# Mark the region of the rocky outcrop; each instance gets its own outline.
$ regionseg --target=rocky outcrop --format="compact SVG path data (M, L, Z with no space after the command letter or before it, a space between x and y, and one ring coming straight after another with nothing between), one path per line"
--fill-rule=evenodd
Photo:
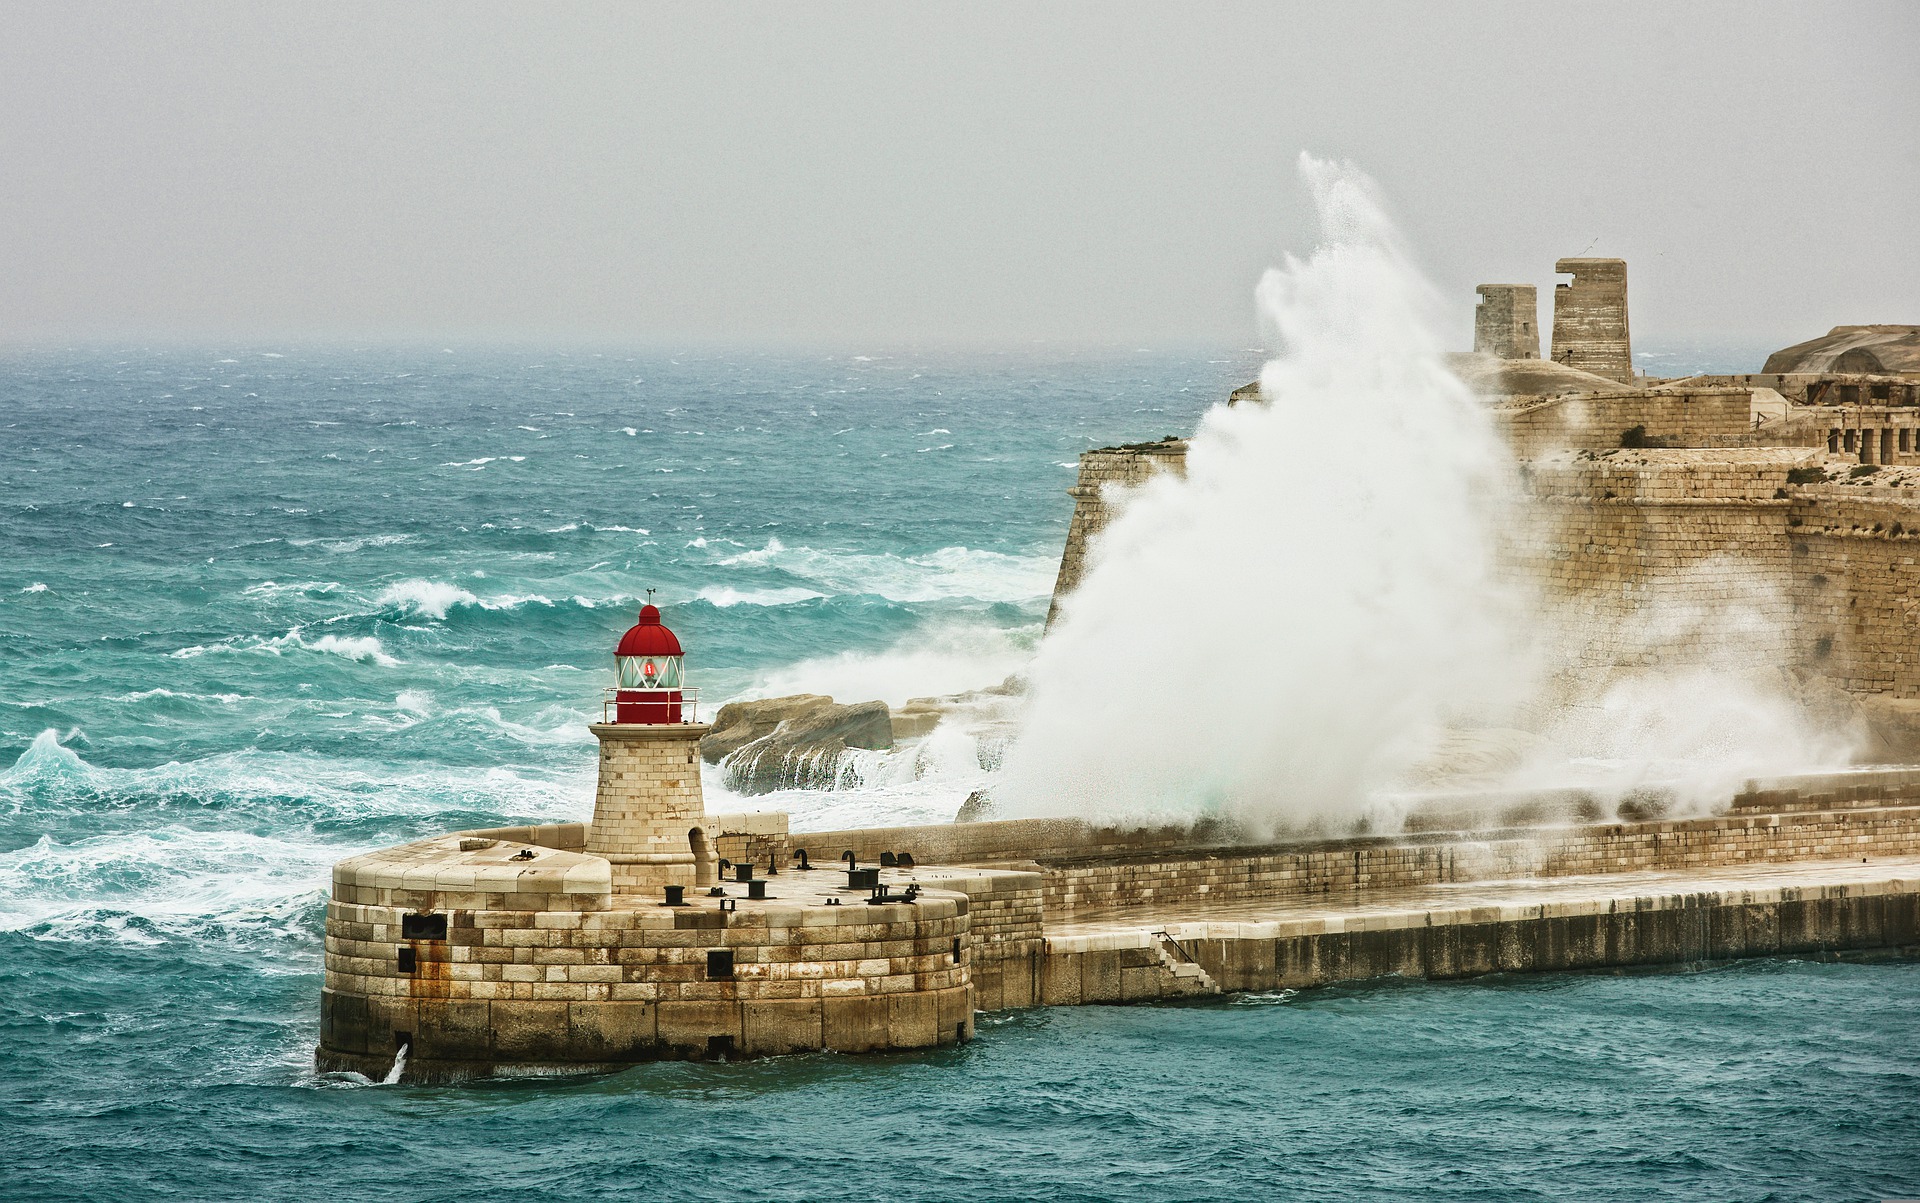
M944 721L958 722L983 744L983 756L990 750L996 764L1000 746L1010 737L1013 712L1026 687L1025 679L1016 674L991 687L955 694L912 698L892 712L892 728L895 740L917 739L929 734ZM996 767L983 762L982 768Z
M699 742L702 757L708 764L724 764L728 787L744 794L762 794L784 788L831 788L840 782L849 749L884 750L894 747L892 719L886 704L875 701L842 706L826 695L800 695L730 703L722 707L713 721L713 730Z

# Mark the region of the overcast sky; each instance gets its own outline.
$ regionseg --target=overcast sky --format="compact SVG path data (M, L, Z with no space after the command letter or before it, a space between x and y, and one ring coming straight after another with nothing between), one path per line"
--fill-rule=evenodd
M1251 292L1263 268L1312 244L1311 217L1292 165L1300 150L1353 160L1380 180L1433 277L1457 301L1465 346L1475 282L1538 282L1546 321L1554 258L1585 253L1627 258L1636 344L1706 337L1785 345L1840 323L1920 319L1920 3L1404 4L833 4L163 3L0 2L0 341L88 338L569 338L616 343L1033 344L1243 345L1258 338Z

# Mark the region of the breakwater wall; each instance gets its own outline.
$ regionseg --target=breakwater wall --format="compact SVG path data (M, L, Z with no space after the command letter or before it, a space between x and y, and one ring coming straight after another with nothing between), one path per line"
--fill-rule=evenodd
M1808 868L1806 884L1750 887L1703 882L1586 883L1591 896L1452 905L1441 903L1353 913L1239 921L1167 920L1156 926L1059 934L1049 939L1037 996L1047 1005L1135 1002L1213 992L1293 989L1392 976L1450 979L1497 973L1555 972L1700 963L1741 958L1880 950L1920 953L1920 863L1908 861L1901 876L1843 882L1821 881L1834 867Z
M645 1059L935 1047L969 1039L976 1010L1139 1001L1290 988L1393 975L1450 978L1485 973L1577 970L1920 946L1920 771L1900 769L1756 783L1719 817L1246 845L1219 844L1220 831L1124 830L1055 819L787 835L773 816L705 816L718 840L753 841L770 859L811 847L818 867L755 878L765 889L748 897L738 884L678 907L616 890L608 861L582 851L587 827L574 823L457 833L341 862L328 911L320 1065L381 1076L406 1049L410 1080L547 1069L605 1069ZM912 866L872 869L888 899L873 906L834 858L849 845L868 866L884 851L913 852Z
M1551 824L1486 832L1421 832L1385 837L1306 839L1260 845L1227 842L1221 829L1123 829L1055 819L797 833L786 838L819 861L852 849L863 862L906 850L921 864L975 861L1036 871L992 882L999 894L972 893L976 931L989 904L1007 937L975 946L970 966L980 1009L1155 999L1233 990L1277 989L1398 973L1445 977L1484 972L1592 968L1850 948L1898 947L1913 943L1911 916L1897 888L1827 882L1838 866L1920 866L1920 771L1898 768L1751 782L1723 815L1693 819ZM1756 873L1762 880L1720 887L1713 883Z

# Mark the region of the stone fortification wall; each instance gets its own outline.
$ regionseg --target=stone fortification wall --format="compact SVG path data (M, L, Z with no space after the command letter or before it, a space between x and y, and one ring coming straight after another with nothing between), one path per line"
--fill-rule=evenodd
M1568 366L1622 382L1631 382L1633 375L1627 305L1626 263L1622 260L1599 258L1562 258L1555 263L1555 273L1572 274L1573 281L1555 286L1551 358Z
M1708 388L1592 394L1516 400L1494 407L1494 417L1518 457L1528 460L1561 449L1606 449L1634 445L1646 447L1704 447L1717 438L1743 438L1752 432L1750 391Z
M1045 952L1043 899L1045 882L1041 872L996 872L982 875L966 868L948 870L919 868L891 874L901 880L916 880L940 890L964 893L969 901L966 958L978 1010L993 1010L1034 1005L1039 1001L1039 984Z
M1710 664L1720 669L1778 666L1804 654L1807 643L1797 635L1793 558L1787 537L1789 472L1818 460L1817 452L1791 450L1746 452L1608 452L1567 456L1530 465L1528 520L1513 533L1515 576L1538 593L1569 668Z
M1764 373L1704 374L1666 381L1671 386L1771 389L1793 404L1824 406L1882 404L1896 406L1920 405L1920 384L1907 377L1873 375L1856 373L1786 372Z
M683 907L617 904L608 862L594 857L471 836L447 836L343 861L336 868L327 925L320 1067L382 1074L404 1044L412 1079L488 1074L496 1065L598 1067L665 1057L927 1047L969 1038L974 1004L965 956L970 902L964 893L932 890L910 904L820 906L802 902L705 900Z
M1800 422L1817 430L1828 453L1847 455L1863 464L1886 465L1920 465L1920 410L1880 406L1846 408L1816 407L1795 415Z
M1920 489L1865 490L1846 486L1817 486L1805 489L1790 515L1791 553L1800 583L1800 626L1812 644L1811 664L1823 675L1852 692L1920 698L1920 649L1912 635L1920 625Z
M1537 326L1537 289L1532 285L1500 284L1483 284L1476 287L1478 299L1475 315L1474 351L1493 355L1503 359L1540 359L1540 338Z
M1047 876L1045 907L1050 919L1079 912L1170 904L1199 897L1340 905L1368 895L1450 883L1662 870L1698 870L1750 864L1920 855L1920 808L1896 806L1828 811L1731 815L1713 818L1495 833L1469 840L1458 835L1380 838L1114 858L1058 858L1041 862Z
M1724 669L1787 667L1811 671L1853 692L1920 698L1920 657L1906 647L1920 614L1914 588L1920 490L1802 483L1828 449L1872 462L1920 464L1920 409L1832 410L1832 426L1759 436L1745 431L1745 395L1733 389L1571 398L1514 407L1500 414L1517 445L1534 448L1523 461L1529 504L1523 521L1508 530L1515 579L1538 590L1569 651L1568 668L1590 669L1703 663ZM1177 464L1184 448L1170 443L1149 456L1090 453L1084 471L1120 485ZM1098 488L1076 491L1076 518L1061 568L1062 587L1077 582L1088 533L1104 525L1109 496ZM1619 449L1619 435L1636 425L1650 438L1695 443L1691 449ZM1698 443L1760 439L1806 445L1701 449ZM1585 453L1544 451L1556 441L1586 441L1596 448ZM1012 839L999 852L1009 859L1034 855Z
M1048 617L1049 626L1057 615L1061 600L1078 585L1086 569L1085 559L1092 539L1109 523L1118 500L1117 493L1138 486L1158 472L1168 470L1184 474L1187 443L1179 438L1158 442L1092 450L1081 454L1076 486L1068 490L1075 506Z

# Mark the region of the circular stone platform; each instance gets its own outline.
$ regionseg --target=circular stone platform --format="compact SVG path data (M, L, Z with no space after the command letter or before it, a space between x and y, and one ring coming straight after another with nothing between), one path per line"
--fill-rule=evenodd
M328 912L319 1068L384 1076L404 1046L407 1081L499 1074L609 1069L644 1060L768 1055L823 1050L854 1052L924 1048L964 1041L973 1033L973 997L967 961L968 897L963 893L925 887L912 902L869 903L870 890L847 888L844 870L792 871L768 879L766 899L748 899L748 885L727 882L718 898L692 888L683 907L613 891L611 865L601 857L512 841L451 835L369 853L337 864ZM898 891L913 874L888 872L889 888Z

